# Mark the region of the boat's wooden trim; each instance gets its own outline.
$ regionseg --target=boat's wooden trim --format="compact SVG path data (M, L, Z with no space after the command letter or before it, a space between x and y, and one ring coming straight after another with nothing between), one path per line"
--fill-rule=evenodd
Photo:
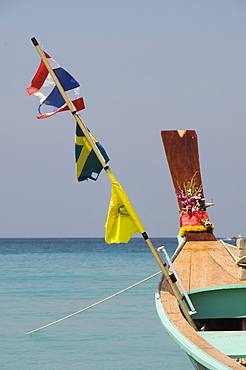
M215 286L243 284L243 282L238 279L238 267L233 259L224 246L220 241L193 241L185 243L185 244L175 261L174 265L182 281L184 286L187 291Z
M187 241L216 241L216 238L212 232L186 232L185 236Z
M238 268L235 262L222 243L218 241L195 242L191 241L186 243L174 262L175 268L187 292L194 290L217 286L245 284L245 282L239 280L237 276L238 272ZM183 335L196 346L213 358L232 369L242 369L242 366L215 348L204 339L187 323L179 309L176 299L170 290L168 285L164 279L161 284L159 293L163 309L171 322L177 329ZM231 248L232 252L235 252L235 248Z
M169 319L179 332L191 342L201 350L213 358L229 368L235 370L242 370L242 366L235 361L224 354L218 350L210 344L197 333L188 323L184 318L180 311L178 307L177 302L173 294L170 290L168 284L163 280L162 287L160 293L160 297L163 308Z

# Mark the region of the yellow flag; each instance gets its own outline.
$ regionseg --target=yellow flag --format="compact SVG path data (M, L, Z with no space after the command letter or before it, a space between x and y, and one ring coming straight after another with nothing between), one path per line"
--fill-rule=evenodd
M116 180L112 184L112 196L110 201L107 219L105 227L106 227L105 240L108 243L127 243L130 239L137 231L142 231L137 228L131 217L133 212L135 215L135 212L132 207L128 198L121 186Z

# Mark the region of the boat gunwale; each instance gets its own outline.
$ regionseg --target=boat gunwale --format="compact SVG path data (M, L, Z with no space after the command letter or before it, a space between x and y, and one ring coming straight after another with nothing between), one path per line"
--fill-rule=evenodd
M212 345L199 335L200 334L190 327L199 338L206 344L207 350L211 349L215 350L218 354L220 359L217 360L208 353L200 348L192 341L185 336L172 322L164 310L159 293L157 292L155 296L156 309L162 324L168 333L175 341L186 353L190 357L203 366L207 369L212 370L220 370L233 369L237 370L242 369L242 366L238 364L233 360L228 357L214 347ZM233 367L230 367L223 363L221 357L225 356L229 361L233 361Z
M183 316L179 308L177 301L171 291L166 279L162 276L159 282L159 289L156 298L156 305L158 314L162 324L166 330L186 353L196 361L210 370L230 369L237 370L241 369L244 367L219 350L199 335L199 332L195 331L188 323ZM188 290L188 293L197 291L197 292L220 289L228 287L232 289L235 287L245 288L245 283L237 281L239 284L214 285ZM196 249L204 244L202 241L196 242L186 241L180 249L178 255L176 256L174 266L182 257L182 252L189 251L189 253L193 250L191 245L196 246ZM223 247L219 241L209 241L205 243L209 250L220 246ZM228 252L225 254L226 258L231 259ZM179 275L181 279L182 281L182 276Z
M238 370L244 368L233 359L223 353L216 348L203 338L200 335L198 331L196 332L188 323L183 316L179 309L177 302L176 303L177 311L180 315L180 319L184 321L189 332L186 336L182 331L178 329L164 309L159 292L157 292L155 296L155 300L157 312L161 322L165 329L169 334L182 349L186 352L188 356L192 357L195 361L202 365L209 370L224 370L229 369ZM198 341L204 345L202 350L197 344Z

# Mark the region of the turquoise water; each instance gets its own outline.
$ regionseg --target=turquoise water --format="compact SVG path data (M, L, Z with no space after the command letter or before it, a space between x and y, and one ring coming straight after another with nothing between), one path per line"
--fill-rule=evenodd
M31 335L25 333L59 319L101 300L159 271L158 267L143 239L133 238L127 245L105 245L103 238L89 239L0 239L0 272L1 280L0 321L0 369L6 370L19 369L60 370L66 369L105 370L147 369L151 370L168 369L193 369L187 356L166 333L161 325L155 308L154 295L158 285L160 275L108 301L66 320ZM171 256L176 247L176 239L166 238L161 239L153 238L154 247L164 245Z

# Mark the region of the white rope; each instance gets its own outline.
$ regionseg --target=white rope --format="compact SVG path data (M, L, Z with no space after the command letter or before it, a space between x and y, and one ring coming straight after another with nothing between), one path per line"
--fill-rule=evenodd
M230 250L226 244L223 240L220 240L220 241L224 246L228 252L234 260L236 263L237 259Z
M162 273L162 271L160 271L156 273L134 284L112 295L89 306L71 314L67 316L53 322L44 326L38 328L34 330L30 331L24 334L31 334L38 331L53 325L76 315L104 302L128 290L133 288L150 279Z

